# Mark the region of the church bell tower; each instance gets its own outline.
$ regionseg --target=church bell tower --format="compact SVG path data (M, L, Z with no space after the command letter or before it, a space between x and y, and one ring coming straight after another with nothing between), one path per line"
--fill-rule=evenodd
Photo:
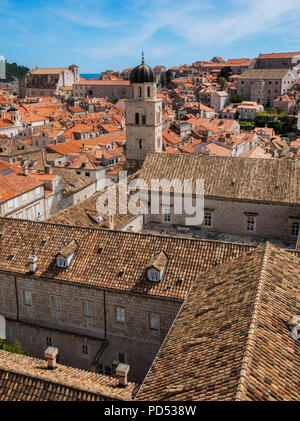
M144 53L141 64L132 70L130 79L131 85L131 99L126 101L126 156L128 160L144 160L148 152L162 152L162 100L157 98L157 88L153 70L150 66L146 65L144 61Z

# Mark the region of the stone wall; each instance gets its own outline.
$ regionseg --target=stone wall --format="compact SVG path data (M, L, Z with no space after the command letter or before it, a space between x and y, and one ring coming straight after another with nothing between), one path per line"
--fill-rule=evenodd
M0 287L3 298L0 302L0 314L7 318L7 338L8 342L20 341L26 353L43 359L43 353L47 346L47 339L51 338L52 345L58 347L60 351L60 362L67 365L71 365L90 370L96 355L106 339L107 343L97 365L112 367L113 360L118 360L120 353L124 355L125 361L131 366L129 378L133 381L141 382L155 357L181 306L181 302L177 300L171 300L97 288L50 280L35 279L29 276L14 276L10 274L0 273ZM149 329L149 313L157 313L160 318L160 329L156 331ZM90 302L92 306L92 317L88 318L82 314L82 301ZM116 307L125 309L125 323L121 324L116 321L115 312ZM57 312L52 309L51 297L60 297L61 311ZM23 291L30 291L32 295L32 306L25 305L23 299ZM88 355L83 355L82 348L84 344L88 345Z

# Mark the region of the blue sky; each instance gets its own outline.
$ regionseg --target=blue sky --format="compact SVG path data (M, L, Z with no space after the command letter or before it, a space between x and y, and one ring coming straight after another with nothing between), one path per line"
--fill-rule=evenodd
M140 62L141 52L144 48L146 62L151 65L164 65L168 67L183 64L188 64L201 59L207 60L215 55L227 58L255 57L261 52L300 51L300 0L294 0L197 0L33 0L0 0L0 55L4 55L9 62L15 62L31 67L64 67L73 63L79 65L81 73L96 73L108 69L120 70L136 65Z

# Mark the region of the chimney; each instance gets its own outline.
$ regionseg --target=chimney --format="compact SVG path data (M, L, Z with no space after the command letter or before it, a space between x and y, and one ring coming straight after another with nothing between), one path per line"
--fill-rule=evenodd
M130 369L130 367L128 364L124 364L120 363L117 368L116 371L116 376L118 380L119 384L119 387L126 387L128 384L127 376Z
M49 165L45 165L45 174L52 174L53 172L53 168Z
M48 363L48 369L52 370L56 368L57 368L57 363L56 358L58 354L58 348L52 347L48 347L44 353L44 356Z
M36 255L33 255L28 257L28 264L29 270L31 273L35 273L37 269L37 261L38 259Z

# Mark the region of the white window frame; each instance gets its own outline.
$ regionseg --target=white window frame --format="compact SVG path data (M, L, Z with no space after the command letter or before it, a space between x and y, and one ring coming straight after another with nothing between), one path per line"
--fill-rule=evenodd
M82 301L82 314L83 316L88 318L92 318L93 313L92 302L86 301Z
M61 297L59 296L51 296L51 308L53 312L57 313L61 313L62 309L61 302Z
M125 308L121 307L115 307L115 321L116 323L121 325L125 325L126 317L126 315Z
M160 329L160 315L157 313L149 313L149 318L148 325L150 330L153 331L159 331ZM153 321L155 318L156 320L156 322L154 324ZM153 327L156 326L158 327Z
M213 217L212 212L206 211L204 213L204 226L207 227L211 228L213 225Z
M246 227L247 232L251 233L255 232L256 228L256 217L254 216L247 216Z
M41 193L41 187L37 187L35 190L35 195L40 195Z
M171 212L170 208L164 208L164 221L167 222L171 222Z
M65 258L63 257L58 257L57 260L57 267L62 268L66 268L67 266L67 262Z
M300 222L296 221L294 221L293 223L292 221L291 230L291 235L294 237L298 237L300 229Z
M157 270L151 269L148 272L148 278L151 282L152 281L158 282L160 279L159 272Z
M27 200L27 193L23 193L25 194L22 194L21 198L22 202L26 202Z
M23 290L25 291L22 291L23 299L23 304L27 306L32 306L32 292L27 290Z

